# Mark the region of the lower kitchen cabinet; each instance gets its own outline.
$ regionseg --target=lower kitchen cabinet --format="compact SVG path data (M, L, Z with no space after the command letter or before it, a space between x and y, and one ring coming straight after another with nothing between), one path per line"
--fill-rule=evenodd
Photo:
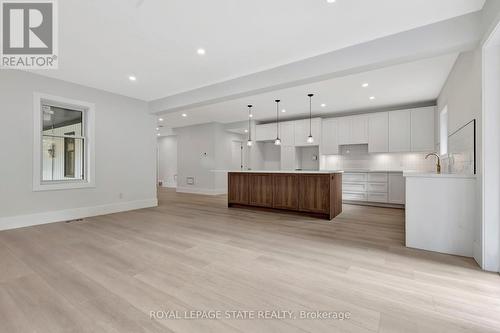
M268 174L252 174L248 181L249 185L249 204L254 206L269 207L273 207L273 176Z
M299 178L297 174L273 174L273 207L279 209L283 209L298 210L299 190Z
M389 176L388 186L389 190L388 197L388 202L394 204L405 204L405 180L402 173L390 173Z

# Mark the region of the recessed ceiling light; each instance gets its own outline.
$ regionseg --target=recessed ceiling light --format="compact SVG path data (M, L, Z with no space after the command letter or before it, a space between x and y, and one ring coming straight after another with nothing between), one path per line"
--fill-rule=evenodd
M328 4L329 3L334 3L337 1L335 0L326 0Z
M157 136L160 136L162 134L158 133L157 132Z
M373 96L369 97L370 100L374 100L375 98L375 96Z
M187 114L183 113L182 116L183 117L187 117Z
M159 131L159 127L158 128L157 126L156 131Z
M324 107L322 108L326 107L326 104L322 103L324 104L321 104L321 107Z
M157 119L161 122L165 119L162 118Z
M249 114L249 117L252 118L253 116L253 114Z
M243 131L246 133L248 133L248 130L246 129Z
M197 54L200 55L205 55L206 51L204 50L206 49L201 48L197 49Z
M364 88L368 87L370 85L367 83L363 83L362 86Z
M130 81L136 81L137 80L136 76L130 75L129 78Z
M286 111L286 109L282 109L282 111L280 112L285 113Z

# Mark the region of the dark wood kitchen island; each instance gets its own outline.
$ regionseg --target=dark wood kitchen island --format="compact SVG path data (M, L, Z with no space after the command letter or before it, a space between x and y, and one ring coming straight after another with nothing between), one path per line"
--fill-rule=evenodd
M228 207L252 207L296 212L331 220L342 212L342 172L318 171L237 171L228 173Z

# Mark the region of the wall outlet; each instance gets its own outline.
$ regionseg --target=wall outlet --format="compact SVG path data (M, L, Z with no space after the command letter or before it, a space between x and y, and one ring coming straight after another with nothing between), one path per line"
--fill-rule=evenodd
M189 185L194 185L195 183L195 178L193 177L186 177L186 184Z

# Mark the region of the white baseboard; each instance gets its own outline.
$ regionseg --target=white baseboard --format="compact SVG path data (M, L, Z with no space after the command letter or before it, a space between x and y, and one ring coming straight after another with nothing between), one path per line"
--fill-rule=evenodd
M157 206L158 202L157 198L150 199L122 202L96 206L86 207L56 211L45 212L27 215L21 215L9 217L0 217L0 230L5 230L19 228L36 225L79 219L88 217L108 214Z
M473 244L473 257L480 267L484 269L484 267L482 267L482 249L480 244L476 241L474 241Z
M228 190L224 188L220 189L210 189L202 188L182 187L177 187L175 192L184 193L200 194L205 195L217 195L226 194Z

